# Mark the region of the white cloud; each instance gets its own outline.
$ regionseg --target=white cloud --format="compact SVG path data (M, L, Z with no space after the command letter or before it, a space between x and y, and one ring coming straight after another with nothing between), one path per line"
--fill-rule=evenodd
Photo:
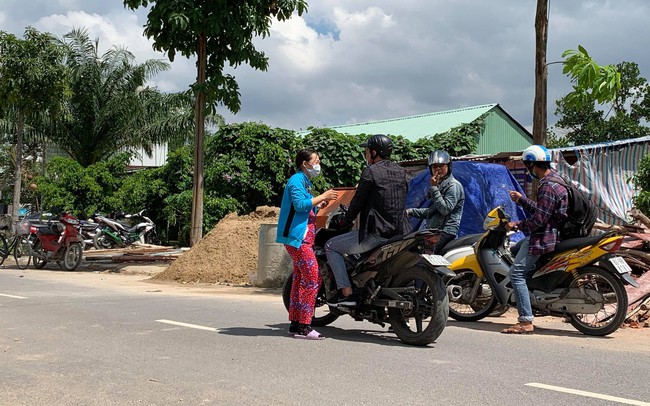
M308 14L273 24L270 37L255 40L255 45L269 57L269 71L260 73L244 65L232 71L240 86L242 109L236 116L221 109L229 121L258 121L285 128L303 128L310 125L329 125L396 117L496 102L527 128L532 123L535 42L534 31L535 3L531 2L504 0L485 2L473 0L411 0L404 2L389 0L320 0L310 2ZM650 78L650 55L642 51L650 46L650 4L647 0L559 2L551 3L547 60L559 60L563 51L583 44L599 63L638 62L643 77ZM114 44L125 45L141 61L151 58L167 59L165 55L153 51L149 40L142 36L146 15L144 10L132 12L123 8L122 3L102 0L3 0L0 22L5 29L20 35L28 24L61 36L74 27L87 27L92 37L99 37L103 50ZM152 83L164 91L185 90L196 78L194 61L179 57L169 72L161 73ZM553 124L554 101L570 91L570 84L558 64L549 66L548 100L549 124Z
M102 15L80 11L69 11L64 14L56 14L44 17L37 21L36 26L39 30L51 32L60 37L69 32L74 28L82 28L87 29L91 39L99 38L99 52L103 53L113 46L124 46L136 56L136 60L141 63L149 59L159 59L169 62L165 54L153 50L152 42L143 35L143 24L138 19L137 15L131 12L124 11L114 14ZM174 62L171 71L161 73L158 77L154 78L150 84L165 92L174 92L186 90L195 80L194 62L181 57Z

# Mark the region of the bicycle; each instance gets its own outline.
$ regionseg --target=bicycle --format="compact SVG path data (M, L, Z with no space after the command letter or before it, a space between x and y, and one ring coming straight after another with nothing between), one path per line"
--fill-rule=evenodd
M10 215L5 215L0 218L0 265L2 265L9 256L13 254L16 264L19 269L25 269L29 266L32 257L31 252L31 244L28 238L28 235L21 235L21 233L16 233L8 242L7 235L10 234L13 223Z

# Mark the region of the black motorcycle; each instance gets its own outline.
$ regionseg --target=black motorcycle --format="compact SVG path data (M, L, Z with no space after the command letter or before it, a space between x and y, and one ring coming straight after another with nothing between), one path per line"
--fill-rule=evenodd
M406 344L422 346L434 342L444 330L449 312L449 302L445 286L456 275L448 269L449 262L440 256L425 253L426 247L430 244L429 239L438 237L435 232L424 230L401 236L394 237L382 245L364 254L345 256L346 266L352 282L357 304L351 307L339 306L335 308L327 305L327 300L335 295L337 291L336 282L326 260L324 245L331 238L350 230L337 228L337 217L344 215L346 208L342 206L340 211L329 219L327 227L318 230L315 239L314 248L323 282L317 295L312 326L324 326L333 322L341 315L348 314L357 321L366 320L382 326L390 324L394 333ZM284 284L283 297L285 308L289 308L293 275L289 275Z

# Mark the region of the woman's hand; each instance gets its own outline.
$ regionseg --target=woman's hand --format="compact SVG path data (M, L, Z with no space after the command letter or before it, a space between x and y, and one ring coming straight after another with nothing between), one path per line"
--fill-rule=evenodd
M336 190L330 189L322 194L321 196L322 196L325 202L327 202L331 200L336 200L338 197L338 193Z
M331 200L336 200L338 197L338 192L335 190L331 189L312 199L312 205L313 205L319 209L321 209L327 206Z

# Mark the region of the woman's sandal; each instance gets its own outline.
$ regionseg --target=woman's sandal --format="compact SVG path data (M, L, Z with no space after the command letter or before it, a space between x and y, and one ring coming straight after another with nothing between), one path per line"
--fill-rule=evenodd
M309 332L305 331L294 334L294 338L298 339L317 340L321 340L326 338L315 330L309 328Z
M502 330L501 333L508 334L532 334L534 331L534 325L531 323L524 324L520 323L518 323L514 325L509 327Z

